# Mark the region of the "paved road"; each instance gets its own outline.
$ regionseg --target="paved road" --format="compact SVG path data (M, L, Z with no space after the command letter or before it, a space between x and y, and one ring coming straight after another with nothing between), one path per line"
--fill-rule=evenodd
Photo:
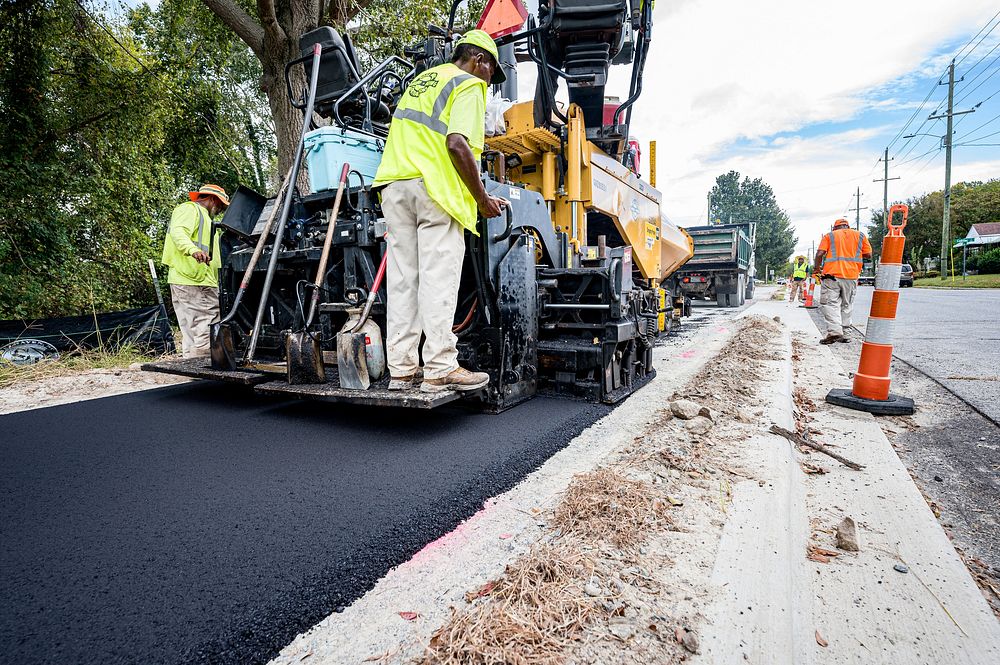
M390 569L479 509L486 498L505 491L609 409L579 402L538 398L496 417L454 410L429 413L355 409L266 400L204 382L1 416L0 506L0 661L15 663L263 663L300 632L363 593Z
M500 415L479 415L456 409L431 412L359 409L306 402L266 399L211 383L197 383L0 416L0 563L0 661L23 663L264 663L297 634L361 595L391 568L477 511L486 499L506 491L603 414L609 407L540 397ZM709 308L696 311L669 344L696 338L702 328L735 315L735 309Z
M901 290L895 329L895 354L941 382L954 392L996 421L1000 421L1000 289L950 289L946 290L907 288ZM864 332L873 292L873 287L860 287L855 306L855 325Z

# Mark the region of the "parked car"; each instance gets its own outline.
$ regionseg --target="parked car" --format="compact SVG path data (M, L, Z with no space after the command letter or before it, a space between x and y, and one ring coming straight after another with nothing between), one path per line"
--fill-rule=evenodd
M902 264L902 268L900 276L900 282L899 284L900 288L907 287L913 287L914 283L913 270L910 264Z
M858 281L859 285L873 286L875 282L875 278L874 274L869 273L867 274L863 273L859 276Z
M783 285L787 283L787 279L783 277L777 279L776 283L779 285Z

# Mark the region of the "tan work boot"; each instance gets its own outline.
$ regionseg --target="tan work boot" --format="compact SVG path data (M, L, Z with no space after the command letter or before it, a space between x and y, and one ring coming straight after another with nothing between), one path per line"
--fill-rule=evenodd
M423 372L421 368L418 368L415 373L407 376L397 377L391 377L388 387L389 391L400 391L413 389L419 387L423 379Z
M452 390L461 392L481 389L489 383L489 374L482 372L472 372L460 367L441 378L435 379L424 379L420 387L421 392L434 393Z

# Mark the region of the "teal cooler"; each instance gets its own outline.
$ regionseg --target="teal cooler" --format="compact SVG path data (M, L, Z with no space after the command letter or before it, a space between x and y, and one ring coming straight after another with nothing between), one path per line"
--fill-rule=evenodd
M373 181L381 160L384 141L373 136L352 130L338 127L321 127L305 135L304 145L311 185L314 192L337 189L342 166L346 162L350 164L351 170L360 172L367 185Z

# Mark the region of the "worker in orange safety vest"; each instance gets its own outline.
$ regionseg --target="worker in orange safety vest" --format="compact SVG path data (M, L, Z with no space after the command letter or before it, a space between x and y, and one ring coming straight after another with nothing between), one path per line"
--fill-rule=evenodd
M822 344L850 341L844 335L844 328L851 326L852 313L858 278L862 270L864 259L872 257L872 248L866 236L858 230L851 229L846 219L837 219L833 226L833 230L822 237L815 258L816 275L821 276L821 290L820 307L827 326L827 335L821 340Z

